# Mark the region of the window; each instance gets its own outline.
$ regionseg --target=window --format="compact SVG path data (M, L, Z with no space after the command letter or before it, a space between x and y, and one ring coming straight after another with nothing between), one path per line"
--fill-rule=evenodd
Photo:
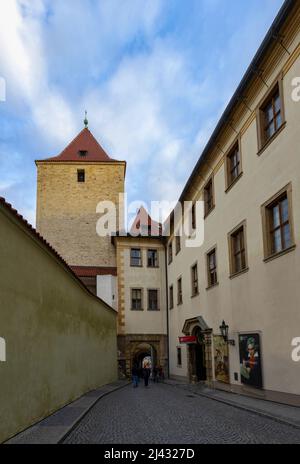
M80 182L85 182L85 170L77 170L77 181Z
M173 290L173 286L174 285L170 286L169 291L169 308L172 309L174 308L174 299Z
M173 259L173 252L172 241L171 241L168 247L168 264L171 264Z
M204 188L204 202L205 216L207 216L211 211L214 207L214 203L213 186L213 178L211 178L207 183Z
M79 154L80 157L86 157L88 153L88 151L86 150L79 150L78 154Z
M182 351L180 347L177 347L177 363L178 367L181 367L182 365Z
M292 223L291 194L292 192L291 185L290 185L284 189L272 199L267 204L263 205L263 220L264 234L265 256L267 258L281 253L292 248L294 245L293 228Z
M182 278L179 278L177 282L177 304L180 305L183 303L182 288Z
M194 296L198 295L199 292L198 287L198 268L196 263L191 269L192 288L192 296Z
M148 292L148 310L151 311L157 311L159 310L158 297L158 290L156 289L149 289Z
M177 235L176 238L176 255L180 252L181 248L181 239L180 235Z
M158 267L158 251L155 249L149 249L147 252L147 263L148 267L154 267L154 268Z
M196 228L196 207L195 202L192 206L191 213L192 225L192 229L195 230Z
M218 283L217 276L217 266L216 253L216 249L211 250L207 255L207 259L208 279L208 287L212 287Z
M227 180L227 188L229 188L239 177L242 172L241 163L240 146L239 142L237 142L232 149L231 149L226 157Z
M237 274L247 269L247 255L246 250L245 223L237 227L234 231L230 233L229 238L229 244L230 266L230 274L233 275Z
M282 80L279 80L260 106L258 112L259 145L259 149L263 148L273 137L279 130L282 126L284 122L283 97L282 84Z
M131 252L130 259L130 265L133 267L141 267L142 265L142 256L141 249L133 248L132 247L130 254Z
M131 292L131 299L132 303L131 306L132 310L137 310L135 311L142 310L142 289L132 289Z

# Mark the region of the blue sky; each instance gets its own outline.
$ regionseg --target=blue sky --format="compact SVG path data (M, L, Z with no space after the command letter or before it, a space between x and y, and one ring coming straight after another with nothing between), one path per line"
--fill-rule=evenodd
M6 102L0 102L0 194L13 204L32 224L35 220L36 172L34 161L58 154L83 127L84 110L88 109L89 127L111 157L128 161L126 188L130 200L149 202L153 200L176 200L211 133L284 0L8 0L0 0L0 77L5 77L7 89Z

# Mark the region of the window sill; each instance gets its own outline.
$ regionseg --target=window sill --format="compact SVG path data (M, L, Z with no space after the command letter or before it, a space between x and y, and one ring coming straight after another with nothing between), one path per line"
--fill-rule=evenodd
M230 275L229 278L232 279L233 279L239 276L248 272L249 270L248 266L247 268L244 269L235 273Z
M178 304L177 302L177 306L182 306L183 304L183 302L179 302Z
M135 309L131 308L131 311L140 312L144 311L144 309Z
M159 309L149 309L149 307L147 311L152 312L158 312L161 310Z
M263 144L263 145L259 150L257 154L259 157L269 146L277 137L284 129L285 128L287 123L286 124L286 120L280 127L272 136L268 141Z
M199 296L199 292L196 293L191 295L191 298L197 298L195 297Z
M232 184L228 185L225 191L225 193L228 193L243 175L243 172L242 172L230 183Z
M295 244L282 251L269 256L264 259L265 264L266 263L289 253L295 250L296 246Z
M215 204L209 211L205 213L204 218L205 219L214 211L215 207Z
M219 282L216 283L207 287L206 290L210 290L214 288L219 286Z
M159 269L159 266L151 266L147 265L147 268L150 269Z
M144 266L142 265L136 265L130 264L130 267L141 268Z

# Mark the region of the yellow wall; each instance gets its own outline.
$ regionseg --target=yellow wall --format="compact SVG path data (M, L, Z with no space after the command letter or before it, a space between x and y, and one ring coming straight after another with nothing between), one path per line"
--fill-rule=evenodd
M116 322L116 313L100 300L90 294L47 249L40 241L32 237L13 215L0 205L0 336L6 340L6 362L0 362L0 443L88 391L116 380L117 376Z
M67 261L71 265L94 266L116 266L115 251L109 237L99 237L96 232L96 224L101 215L96 212L97 204L101 201L112 201L118 206L119 194L124 192L125 162L64 163L60 162L54 163L43 161L37 163L37 229ZM85 169L85 183L77 183L77 169Z

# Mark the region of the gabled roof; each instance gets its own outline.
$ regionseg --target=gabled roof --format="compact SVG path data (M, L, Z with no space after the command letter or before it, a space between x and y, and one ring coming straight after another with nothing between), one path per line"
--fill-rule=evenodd
M69 144L58 156L53 157L39 161L56 162L66 162L70 161L74 162L117 162L117 161L109 157L93 135L88 128L84 128ZM84 156L82 156L82 152L86 152Z
M137 215L133 223L131 228L130 233L136 234L137 231L140 231L141 235L149 233L151 235L157 236L161 235L162 229L162 225L158 222L152 219L151 217L143 206L141 206L137 213Z

